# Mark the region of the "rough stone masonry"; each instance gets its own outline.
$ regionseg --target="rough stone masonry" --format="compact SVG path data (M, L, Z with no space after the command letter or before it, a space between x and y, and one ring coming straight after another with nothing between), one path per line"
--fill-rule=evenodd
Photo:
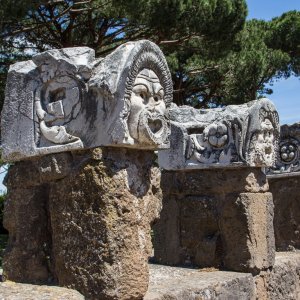
M172 81L164 56L156 45L146 40L122 45L105 58L96 60L93 50L84 47L48 51L35 56L32 60L15 64L9 70L2 120L3 159L15 163L7 174L8 197L4 214L4 226L9 230L9 242L4 258L3 266L5 279L33 283L55 283L78 290L88 299L141 299L146 292L148 284L148 260L151 250L151 224L158 217L161 206L160 171L153 163L155 159L153 150L168 147L170 130L168 118L168 108L172 99ZM88 150L100 146L97 150Z

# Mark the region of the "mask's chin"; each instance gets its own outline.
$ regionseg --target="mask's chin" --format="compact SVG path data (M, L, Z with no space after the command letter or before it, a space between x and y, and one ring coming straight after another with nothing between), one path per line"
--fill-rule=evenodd
M138 139L140 144L151 145L156 145L165 144L168 136L168 128L167 123L165 117L155 112L153 113L145 110L141 112L139 119L138 130L139 139Z

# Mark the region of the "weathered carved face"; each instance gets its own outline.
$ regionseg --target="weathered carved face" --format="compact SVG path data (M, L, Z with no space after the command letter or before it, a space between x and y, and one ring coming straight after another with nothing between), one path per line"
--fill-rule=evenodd
M143 69L137 76L134 83L130 100L131 104L130 113L128 120L128 126L130 135L141 144L159 144L164 142L168 133L168 129L165 117L166 107L164 100L164 90L157 75L151 69Z
M275 149L274 145L275 143L274 132L274 128L270 120L266 118L261 124L261 130L255 133L252 139L250 147L250 163L253 163L257 165L264 164L262 165L273 166L275 159Z

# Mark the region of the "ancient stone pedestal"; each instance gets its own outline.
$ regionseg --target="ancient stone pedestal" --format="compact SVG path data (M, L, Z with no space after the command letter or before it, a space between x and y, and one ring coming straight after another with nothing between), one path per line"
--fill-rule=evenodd
M203 170L182 172L176 171L163 171L162 177L163 199L163 208L160 219L154 226L154 240L155 258L157 262L172 265L179 265L222 268L230 270L256 273L260 270L267 269L273 265L275 255L273 221L273 207L272 194L268 192L268 185L265 174L258 168L242 168L238 169Z
M6 279L22 282L37 283L56 282L60 285L76 289L88 299L141 299L148 288L148 258L151 254L151 223L158 217L161 206L160 173L158 168L152 166L155 157L152 152L111 148L106 148L74 154L63 154L47 156L38 160L18 163L9 170L8 187L9 194L5 212L4 224L10 235L9 243L4 259L4 275Z
M172 105L169 111L171 127L170 149L159 151L159 163L164 170L162 175L163 199L163 208L160 219L155 226L154 236L155 240L155 257L158 262L174 265L184 265L204 267L219 267L231 270L256 273L273 266L275 253L273 223L273 205L272 196L269 192L265 174L261 171L261 167L272 167L275 162L279 133L278 114L273 104L266 98L241 105L235 105L213 109L196 109L187 106L179 107Z

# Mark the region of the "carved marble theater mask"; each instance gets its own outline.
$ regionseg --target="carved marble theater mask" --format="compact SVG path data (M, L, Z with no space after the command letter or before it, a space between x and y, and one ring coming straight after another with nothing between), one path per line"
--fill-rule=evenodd
M119 145L142 149L160 149L169 147L169 137L170 131L168 117L168 108L172 100L172 83L171 76L164 57L159 48L154 44L148 41L141 41L122 45L111 54L104 58L94 70L93 75L89 83L91 97L97 105L97 112L91 121L92 127L94 130L89 133L89 138L100 143L100 140L105 140L107 144L118 146Z
M168 107L172 99L172 80L164 56L156 45L148 41L141 41L124 44L107 56L96 60L93 50L86 47L59 49L47 51L36 56L32 60L15 64L11 66L8 76L5 101L2 113L2 155L5 160L10 161L22 160L30 157L62 152L105 146L128 147L143 149L154 149L165 148L169 146L169 136Z
M261 123L261 129L254 133L250 144L250 148L248 152L248 159L249 165L254 165L252 166L263 164L270 166L274 165L276 156L275 147L274 127L270 119L266 118Z
M271 167L275 165L276 158L278 145L279 141L279 133L280 131L278 114L274 106L271 102L266 99L258 100L258 103L250 108L249 112L248 125L248 131L246 135L245 146L245 156L248 166L260 166Z
M21 160L30 157L79 149L83 149L85 146L82 140L83 131L78 130L77 120L82 111L83 103L87 101L88 82L95 59L94 50L85 47L46 51L33 57L32 60L16 63L10 67L8 74L3 111L1 120L3 159L9 161Z
M129 133L133 139L139 143L146 145L159 145L163 141L167 141L169 133L168 123L166 119L166 104L164 100L165 94L164 89L157 75L150 69L145 68L139 72L134 82L132 92L130 99L130 111L128 119L128 125Z

